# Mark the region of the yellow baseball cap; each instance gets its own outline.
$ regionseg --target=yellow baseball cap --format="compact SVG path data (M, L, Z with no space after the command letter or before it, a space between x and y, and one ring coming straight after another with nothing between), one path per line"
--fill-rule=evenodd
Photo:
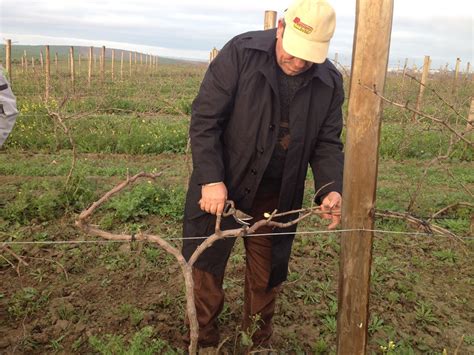
M323 63L326 59L330 41L334 33L336 22L335 12L331 5L325 0L295 0L286 11L284 17L286 25L282 44L285 51L295 57L315 63Z

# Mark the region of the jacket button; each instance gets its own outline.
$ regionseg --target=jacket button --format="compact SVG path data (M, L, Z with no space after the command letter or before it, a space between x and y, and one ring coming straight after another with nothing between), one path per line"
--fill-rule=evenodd
M251 173L254 175L256 175L257 174L257 170L255 169L251 169Z
M248 188L245 188L245 193L248 194L252 191Z
M275 128L275 125L274 124L270 124L269 128L272 132Z

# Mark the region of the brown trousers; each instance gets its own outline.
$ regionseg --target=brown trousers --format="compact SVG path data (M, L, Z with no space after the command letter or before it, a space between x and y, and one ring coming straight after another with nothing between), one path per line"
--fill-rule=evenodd
M272 334L272 318L274 313L276 297L281 287L268 288L271 266L271 252L272 246L271 237L262 236L244 237L246 256L244 303L242 329L253 334L252 338L254 346L263 345L268 345ZM224 305L223 277L219 278L210 273L194 268L193 270L195 301L199 326L199 345L202 347L217 346L220 339L217 319ZM272 212L278 204L278 193L272 192L265 192L259 189L256 196L254 205L250 213L254 217L252 223L262 219L265 212ZM262 227L256 233L271 233L273 228L267 227ZM256 330L251 331L256 324Z

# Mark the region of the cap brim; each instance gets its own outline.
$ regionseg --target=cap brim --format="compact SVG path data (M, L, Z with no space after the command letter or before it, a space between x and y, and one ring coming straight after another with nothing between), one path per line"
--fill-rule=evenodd
M328 52L329 46L330 41L324 42L317 42L308 40L302 37L286 25L284 32L282 44L284 50L288 53L293 56L310 62L317 63L322 63L326 60Z

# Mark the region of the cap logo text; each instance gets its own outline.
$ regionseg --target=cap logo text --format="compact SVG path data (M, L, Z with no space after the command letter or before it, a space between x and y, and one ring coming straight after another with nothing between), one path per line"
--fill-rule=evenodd
M295 17L293 21L294 25L293 23L294 28L306 34L310 34L313 30L313 27L310 26L302 22L300 18L299 17Z

